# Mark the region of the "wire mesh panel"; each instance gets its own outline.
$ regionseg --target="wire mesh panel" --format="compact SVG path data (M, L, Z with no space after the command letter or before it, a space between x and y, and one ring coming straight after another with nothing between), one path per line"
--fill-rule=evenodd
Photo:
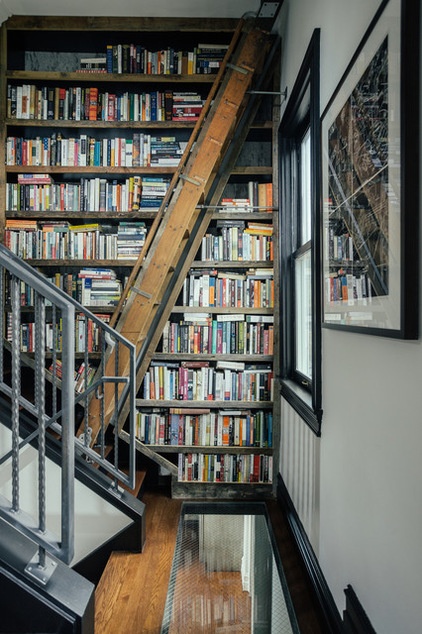
M299 631L282 567L277 555L274 551L265 506L259 503L241 504L225 503L183 504L161 634L191 633L250 634L297 634Z

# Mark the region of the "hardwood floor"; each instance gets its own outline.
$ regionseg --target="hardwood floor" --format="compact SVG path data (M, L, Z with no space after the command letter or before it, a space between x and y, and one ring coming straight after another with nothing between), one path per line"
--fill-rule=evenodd
M139 554L116 552L112 554L96 590L96 599L95 634L158 634L160 631L175 545L181 505L181 501L171 499L164 491L145 492L142 498L146 505L146 542L143 553Z
M163 616L175 545L182 501L172 499L165 490L159 489L145 492L142 498L146 505L146 541L144 552L140 554L117 552L112 554L96 590L95 634L159 634ZM322 623L310 588L307 583L302 564L282 513L276 501L269 501L267 505L271 520L274 534L282 559L284 569L298 620L301 634L324 634Z

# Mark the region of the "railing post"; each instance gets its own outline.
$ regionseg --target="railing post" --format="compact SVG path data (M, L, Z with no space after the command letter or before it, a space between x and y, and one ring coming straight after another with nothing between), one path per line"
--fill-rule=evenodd
M75 451L75 400L74 385L75 331L74 325L75 319L74 305L69 305L67 310L62 312L63 330L67 332L67 336L63 338L62 363L62 410L66 412L66 420L62 420L62 452L66 459L63 464L62 473L62 493L65 502L62 517L62 539L67 551L67 561L70 562L73 556L74 540L74 473Z
M46 529L46 506L45 502L46 494L46 450L45 427L45 304L43 298L37 293L35 293L35 334L37 344L35 348L35 404L37 411L38 437L38 513L39 529L41 533L45 533ZM39 547L39 567L45 568L45 549Z

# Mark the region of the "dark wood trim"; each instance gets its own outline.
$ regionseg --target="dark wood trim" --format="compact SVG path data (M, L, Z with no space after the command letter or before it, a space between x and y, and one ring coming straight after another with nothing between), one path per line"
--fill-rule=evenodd
M285 516L297 546L317 601L321 609L321 612L325 622L325 634L341 634L344 632L341 617L319 564L318 560L294 506L284 482L280 474L278 474L277 481L277 499Z
M60 31L65 30L72 31L143 31L147 32L186 31L213 31L230 32L234 31L238 23L238 18L166 18L126 16L120 17L94 16L26 16L13 15L7 21L7 29L12 30L53 30Z
M350 583L344 591L346 596L346 608L343 613L344 625L344 634L376 634L368 617L355 592Z
M293 88L280 125L279 134L280 178L282 195L280 201L280 262L281 280L280 285L281 301L280 349L281 361L281 396L287 400L316 435L321 436L322 404L321 350L321 291L320 270L321 266L320 241L320 173L321 169L320 148L319 104L320 64L320 28L314 31ZM295 324L293 320L295 299L294 268L295 257L305 245L300 245L300 208L298 184L300 180L299 167L300 151L303 135L309 127L310 132L311 152L311 239L310 250L312 262L311 290L312 300L312 373L310 385L304 388L302 378L296 369L295 352Z

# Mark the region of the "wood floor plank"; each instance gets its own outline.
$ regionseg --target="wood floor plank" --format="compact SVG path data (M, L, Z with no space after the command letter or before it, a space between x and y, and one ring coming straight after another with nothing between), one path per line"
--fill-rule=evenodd
M143 499L146 505L146 541L143 553L138 554L118 552L112 554L96 590L95 634L120 634L120 632L130 634L158 634L161 625L176 540L181 504L181 500L174 500L163 493L152 493L146 492Z

